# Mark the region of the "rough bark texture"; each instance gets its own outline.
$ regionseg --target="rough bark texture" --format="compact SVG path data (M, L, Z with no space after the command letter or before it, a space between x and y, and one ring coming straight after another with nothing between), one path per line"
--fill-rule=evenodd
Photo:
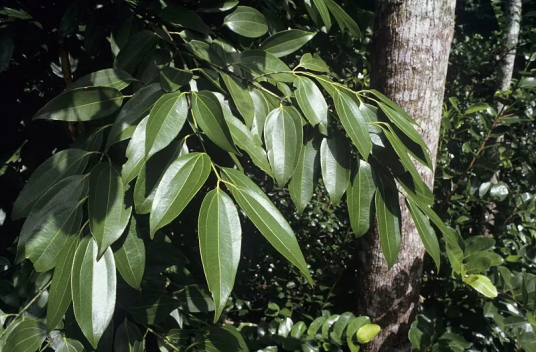
M418 129L431 152L432 159L435 165L448 60L454 27L454 16L455 0L377 0L373 55L372 86L385 94L409 113L421 125ZM389 270L382 255L377 233L369 234L361 239L362 250L359 254L360 268L360 285L358 289L358 309L361 314L365 314L382 327L380 334L365 347L365 351L409 351L408 331L412 321L419 297L424 249L407 209L402 202L402 244L397 263ZM418 171L428 186L433 187L433 172L417 163Z

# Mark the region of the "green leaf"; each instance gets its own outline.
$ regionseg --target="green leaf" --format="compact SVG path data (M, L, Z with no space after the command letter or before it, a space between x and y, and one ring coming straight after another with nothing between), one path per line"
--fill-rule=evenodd
M214 324L216 323L225 307L233 287L240 258L241 240L241 226L237 210L231 198L219 188L207 193L200 208L198 229L201 258L208 286L214 300L215 306Z
M505 200L508 196L510 192L508 187L506 183L501 181L493 185L490 190L490 197L493 201L497 202L501 202Z
M323 324L322 327L322 337L327 340L328 338L329 340L329 332L333 324L338 320L340 316L336 314L329 316Z
M292 107L282 106L273 110L268 116L265 123L264 134L268 156L276 180L279 186L283 187L291 177L296 167L301 150L303 138L303 133L301 119L298 112Z
M111 321L115 309L116 293L116 271L114 259L111 249L106 250L101 258L97 262L98 252L97 244L91 236L86 236L81 242L76 251L73 263L73 270L71 279L72 287L72 296L74 312L76 320L85 336L95 349L101 337Z
M118 270L124 280L132 287L138 289L140 286L143 276L145 268L145 258L146 260L145 245L137 227L136 219L133 216L130 221L129 228L125 235L116 243L118 248L114 253L114 259Z
M238 6L235 11L225 17L223 24L236 33L245 37L252 38L258 38L265 34L268 30L268 26L264 15L254 8L246 6Z
M379 333L381 329L379 325L373 324L368 324L363 326L357 331L356 336L359 343L365 344L369 342Z
M465 115L483 111L490 110L492 109L490 105L486 103L482 102L481 102L473 105L465 111Z
M70 148L59 152L50 157L44 162L33 172L15 202L12 211L12 219L16 220L27 216L37 201L42 197L56 184L60 181L72 175L79 174L83 172L92 153L87 152L79 149ZM54 194L49 194L50 197Z
M304 322L300 321L293 326L290 333L291 337L298 339L300 339L302 335L306 332L307 328L306 324Z
M380 108L392 123L393 123L409 138L423 148L424 152L428 152L428 148L426 144L410 122L396 111L391 108L383 103L378 103Z
M300 270L312 284L312 279L294 233L287 221L269 199L264 194L247 176L236 170L227 168L222 169L224 179L233 184L229 188L233 196L241 208L248 217L275 249Z
M45 119L67 121L88 121L98 119L110 115L120 108L123 100L123 96L117 89L108 87L85 87L63 92L58 96L54 98L41 108L33 118L34 120Z
M71 292L71 269L75 253L80 241L78 236L71 236L65 243L59 254L56 267L53 275L48 300L46 322L48 331L52 331L60 323L70 304L72 299Z
M121 175L124 186L137 177L141 169L145 163L145 139L147 122L149 117L147 116L138 124L126 149L126 156L128 159L123 165Z
M246 50L239 54L236 60L235 64L249 73L256 79L262 78L264 77L283 82L291 82L294 80L294 76L288 66L274 55L262 50Z
M306 53L301 57L299 65L300 67L304 67L305 69L320 72L324 72L329 73L329 68L327 65L321 58L318 54L311 55L310 53Z
M325 0L313 0L314 3L319 13L326 28L326 31L329 31L331 27L331 18L328 9L326 5Z
M255 113L255 109L252 98L248 90L240 80L235 77L225 74L221 71L221 76L228 90L237 109L243 117L246 124L250 129L252 125L254 120Z
M474 254L491 250L495 244L495 240L491 237L487 236L472 236L464 240L465 246L464 255L467 256Z
M124 189L120 174L115 165L108 163L99 163L91 170L88 210L89 225L92 235L95 239L98 245L99 251L99 258L107 249L107 248L119 238L128 224L130 216L131 208L125 209L124 204Z
M312 197L319 177L320 153L319 155L321 139L316 136L309 139L305 145L301 149L299 158L288 187L291 198L297 209L297 213L302 213Z
M269 37L261 43L260 49L268 52L278 57L282 57L290 54L299 49L313 38L317 33L294 29L288 30L279 32Z
M183 146L185 145L180 141L174 141L167 147L155 155L141 166L137 180L135 185L133 199L134 197L135 209L136 213L141 214L146 214L150 212L157 187L163 175L163 170L166 170L172 162L184 153Z
M412 218L414 222L419 235L424 246L428 254L431 256L435 263L438 271L440 270L441 255L440 250L439 243L435 232L431 226L429 221L424 214L411 200L406 198L406 202Z
M13 36L7 33L3 33L0 37L0 47L3 49L0 53L0 72L4 71L8 66L15 48L14 43Z
M134 319L141 324L146 325L154 325L168 318L171 312L179 307L180 302L167 296L150 292L149 294L144 294L133 300L128 309Z
M465 283L469 285L479 292L485 296L489 298L493 298L497 297L498 293L496 288L490 280L489 278L483 275L477 275L473 274L463 279Z
M401 220L398 193L392 186L387 184L388 180L379 175L376 177L377 189L375 195L375 205L380 242L383 254L389 267L394 266L400 247L401 241L400 218Z
M144 339L136 324L133 323L125 319L123 323L118 327L115 333L114 344L114 352L144 352Z
M318 317L310 324L308 329L307 331L307 335L314 337L318 331L323 325L326 320L326 318L324 317Z
M76 88L87 87L108 87L120 90L124 89L132 83L136 81L130 74L124 71L116 69L110 68L112 69L106 69L91 73L79 79L68 86L66 90L70 91Z
M9 335L6 340L3 350L13 352L30 352L37 351L47 336L45 325L31 318L27 318L15 327L15 328Z
M277 333L280 336L284 338L288 337L289 333L290 333L293 326L293 321L288 317L286 317L280 322Z
M278 100L274 97L265 93L259 89L253 89L249 91L253 101L255 111L254 112L254 120L252 125L251 130L255 138L259 145L263 145L261 140L263 135L265 121L269 113L279 105Z
M295 94L300 108L311 125L315 126L319 123L319 129L322 134L327 135L328 123L328 106L320 90L311 79L304 77L298 77L294 82L295 87L297 88Z
M163 90L168 93L174 92L183 86L189 83L193 77L193 73L191 71L183 70L177 68L171 67L164 67L160 73L160 83Z
M209 326L205 328L209 333L202 341L201 350L208 352L248 352L249 348L241 335L236 328L231 325L226 325L222 328L214 326Z
M121 49L115 59L114 64L114 68L123 70L131 74L134 73L135 69L141 64L153 49L157 42L157 37L154 32L147 30L143 30L131 36L126 43Z
M372 170L371 165L360 159L358 169L355 176L348 189L347 200L348 211L352 230L357 238L358 238L364 235L369 231L372 215L372 202L376 189L376 187Z
M337 22L341 30L347 29L356 39L361 39L361 32L357 24L335 1L331 0L322 0L324 1Z
M69 338L63 338L58 345L55 351L58 352L84 352L85 350L84 345L83 347L82 343L77 340Z
M194 12L179 6L175 5L169 5L163 9L160 13L160 18L165 21L170 23L175 26L184 28L196 31L204 34L208 34L211 32L209 27L205 24L199 15Z
M176 296L179 300L181 309L189 313L194 313L215 311L215 306L214 302L210 296L210 292L206 288L204 285L190 285L183 288Z
M170 165L164 173L156 191L152 205L150 217L150 226L151 236L154 236L155 232L175 219L182 211L205 182L211 171L211 161L208 155L203 153L190 153L180 157Z
M148 115L153 105L164 93L160 86L157 82L146 86L137 91L131 99L126 103L117 116L112 126L107 140L106 149L109 149L113 144L129 138L133 135L137 125L144 117Z
M110 127L110 125L106 125L93 130L87 130L80 135L73 143L71 146L71 148L81 149L90 152L100 152L104 138L105 131Z
M186 97L186 93L178 92L163 95L157 100L151 111L147 123L145 137L145 147L146 159L148 159L156 153L166 147L176 138L183 126L188 116L188 103Z
M205 134L217 145L221 148L227 151L235 154L239 154L235 147L228 127L225 121L222 107L214 93L207 91L202 91L197 93L193 93L192 100L192 112L193 116Z
M347 327L349 323L355 319L355 317L353 313L349 312L342 313L335 323L333 327L333 331L330 335L330 337L340 345L342 345L342 340L343 334Z
M213 1L205 3L203 3L203 7L201 7L198 11L198 12L205 13L216 13L228 11L232 9L238 5L240 1L228 0L223 0L221 1Z
M346 190L350 181L350 170L351 156L349 151L348 144L343 136L339 134L335 134L331 139L325 138L323 139L320 150L320 154L322 177L331 202L333 205L337 205L340 201Z
M352 97L343 92L336 91L333 97L337 113L344 128L361 155L366 161L372 149L372 143L368 131L365 118L362 112L359 108L358 104L354 97Z

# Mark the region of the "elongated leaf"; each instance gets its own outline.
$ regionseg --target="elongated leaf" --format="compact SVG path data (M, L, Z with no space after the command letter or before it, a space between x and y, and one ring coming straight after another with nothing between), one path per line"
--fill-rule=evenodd
M276 181L281 188L286 184L292 175L296 167L301 150L303 138L303 133L301 119L298 112L292 107L281 107L273 110L268 116L265 123L264 134L268 156Z
M143 30L131 36L115 58L114 64L114 68L123 70L131 74L134 73L135 69L138 67L154 48L157 42L157 37L154 32L147 30Z
M366 161L372 149L372 143L368 131L365 120L356 100L345 93L337 91L333 96L337 113L344 128L361 155Z
M202 92L192 94L192 110L193 116L205 134L217 145L223 149L234 154L239 154L235 147L228 127L225 120L222 107L217 98L212 92L206 91L200 91Z
M123 323L118 327L115 334L114 343L114 352L144 352L144 340L142 335L137 326L133 323L125 319Z
M237 210L231 198L218 188L207 193L203 201L199 214L199 224L198 228L200 249L202 262L209 289L214 300L215 308L214 322L217 322L227 302L233 287L240 258L241 240L241 226Z
M321 139L315 136L309 139L305 146L302 147L298 162L288 186L291 198L297 209L298 213L302 213L312 197L319 177L320 163L320 153L319 155Z
M160 73L160 81L162 88L165 92L173 92L177 90L181 87L190 82L193 76L192 71L182 70L177 68L171 67L164 67Z
M319 129L322 134L327 135L328 121L328 106L320 90L311 79L304 77L299 77L293 82L297 89L296 90L296 97L300 108L309 122L314 126L319 125Z
M299 49L313 38L317 33L294 29L288 30L279 32L269 37L261 44L260 49L268 52L278 57L282 57L292 53Z
M321 145L320 153L322 176L325 186L330 198L331 203L335 205L339 203L347 188L350 181L350 155L347 142L342 135L336 134L330 139L324 138Z
M160 86L157 82L144 87L134 94L134 95L125 105L118 114L110 131L106 145L106 149L116 143L129 138L133 135L137 125L144 117L148 115L153 105L164 93Z
M184 153L182 141L174 141L167 147L158 153L145 163L142 164L134 190L134 200L136 213L141 214L146 214L150 212L157 187L163 175L163 171L167 169L171 163Z
M52 280L48 298L47 313L47 317L46 322L48 331L53 330L60 322L63 316L66 312L72 300L71 289L71 271L75 253L80 241L78 236L71 236L65 243L60 252Z
M268 30L268 26L264 15L254 8L246 6L238 6L235 11L225 17L223 25L226 26L234 32L248 38L256 38L265 34Z
M408 137L420 146L426 151L428 151L427 145L425 143L422 138L412 125L412 123L402 116L399 113L383 103L379 103L378 105L392 123L393 123Z
M361 32L357 24L335 1L331 0L323 0L333 15L339 26L341 30L347 29L356 39L361 39Z
M248 128L251 128L254 118L255 113L255 109L252 98L247 88L237 78L221 73L222 78L229 92L236 107L244 119Z
M79 79L68 86L65 90L72 90L76 88L97 86L101 86L114 88L118 90L122 90L137 80L130 75L130 74L124 71L116 69L104 69L87 75Z
M153 155L167 146L172 140L176 138L183 126L188 114L188 104L185 93L176 92L164 95L160 97L153 107L149 116L147 123L145 138L145 148L146 158L148 159Z
M487 297L491 298L495 298L498 294L497 289L490 280L489 278L483 275L475 275L473 274L464 279L464 282L469 285L482 294Z
M145 161L145 138L147 121L149 117L147 115L139 124L136 128L128 145L126 152L127 162L122 167L121 177L124 185L127 185L131 181L137 177Z
M419 208L415 205L414 205L410 199L405 199L412 218L415 224L417 230L427 252L435 262L438 272L440 268L440 249L438 240L434 230L431 226L429 221Z
M206 25L198 14L194 12L179 6L170 4L163 9L160 13L161 19L170 23L175 26L176 26L196 31L204 34L208 34L211 32L209 27Z
M224 168L222 176L234 185L229 187L230 191L242 210L270 243L280 253L303 273L310 283L312 283L312 279L294 233L287 221L273 204L255 184L246 176L240 172L234 169Z
M291 72L289 67L282 61L274 55L262 50L248 50L239 54L235 63L238 66L251 74L255 78L259 78L261 76L283 82L291 82L294 80L294 76Z
M127 226L130 215L130 208L125 211L124 204L124 189L120 174L115 165L108 163L99 163L91 170L88 210L89 224L92 236L95 238L99 248L99 257L104 253L109 246L119 238Z
M69 338L63 338L56 349L56 352L84 352L85 350L84 346L77 340Z
M145 268L145 260L146 256L144 242L138 232L135 219L133 216L130 221L129 228L121 239L117 242L118 248L114 253L114 257L117 268L122 277L128 284L134 288L139 288L142 280Z
M90 152L99 152L102 146L102 143L104 139L104 135L106 130L110 127L110 125L106 125L94 130L88 130L83 133L75 140L71 146L71 148L75 148L84 150Z
M328 9L324 0L313 0L314 3L323 21L327 31L329 31L331 27L331 18Z
M333 331L331 335L330 335L332 339L334 339L337 343L342 344L342 340L343 334L345 331L350 322L354 320L355 318L354 314L350 312L346 312L340 315L340 316L334 324Z
M205 182L211 171L211 161L207 154L201 153L190 153L180 157L167 168L159 184L155 194L150 216L150 225L151 237L159 229L173 221L182 211Z
M255 111L254 112L254 120L252 125L251 130L255 138L259 145L262 145L262 138L266 119L269 113L278 106L278 102L276 98L263 92L259 89L253 89L249 91L253 101Z
M370 165L364 161L360 160L357 172L348 190L347 198L348 214L349 212L350 223L355 236L359 238L364 235L369 231L372 216L372 202L376 188L372 170Z
M98 252L98 246L94 239L90 236L86 236L79 245L76 251L73 263L73 269L71 278L73 307L76 320L85 336L94 348L95 348L112 319L115 307L116 295L116 271L113 255L111 249L107 249L97 262Z
M110 115L120 108L123 100L123 96L117 89L108 87L86 87L70 90L62 93L53 99L37 112L33 119L45 119L67 121L88 121L98 119Z
M375 203L377 219L378 229L382 251L389 267L393 266L396 260L400 247L401 238L400 225L400 210L397 190L386 184L387 180L380 176L376 178L377 189L375 195Z
M311 55L310 53L305 53L300 59L300 61L299 66L305 68L309 70L320 72L329 72L329 68L326 63L322 60L318 54Z
M57 153L49 158L35 170L28 180L15 202L13 207L12 218L14 220L27 216L34 205L53 185L69 176L79 174L83 172L86 166L91 153L78 149L71 148Z
M37 351L45 339L46 337L46 328L44 324L31 318L27 318L16 326L14 330L9 335L4 346L4 351L18 352Z

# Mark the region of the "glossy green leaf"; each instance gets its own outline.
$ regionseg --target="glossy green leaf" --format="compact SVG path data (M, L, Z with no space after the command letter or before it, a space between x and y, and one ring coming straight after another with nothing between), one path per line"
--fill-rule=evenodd
M278 99L258 89L253 89L249 91L252 98L254 106L254 118L251 130L255 138L259 145L263 145L261 140L263 135L265 121L269 113L279 105Z
M190 313L208 312L215 311L215 305L213 300L208 289L203 285L189 285L183 288L175 297L180 301L180 306L183 311Z
M9 335L6 340L3 350L13 352L30 352L37 351L47 336L45 324L31 318L27 318L15 327L15 328Z
M324 1L337 22L341 30L347 29L356 39L361 39L361 32L358 26L354 20L333 0L322 0Z
M79 149L70 148L59 152L50 157L37 168L31 175L14 204L12 212L12 219L16 220L27 216L34 205L47 191L57 183L69 176L79 174L83 172L92 153L87 152Z
M123 323L118 327L115 333L114 342L114 352L144 352L144 339L136 324L133 323L125 319Z
M185 152L183 148L184 144L180 141L173 141L170 145L155 155L141 166L135 186L133 195L136 213L141 214L146 214L150 212L157 186L161 179L165 170L169 167L169 165Z
M506 183L501 181L491 186L490 193L490 197L493 201L497 202L501 202L505 200L508 196L510 193L509 189Z
M159 323L169 317L171 312L179 307L180 303L179 301L168 296L151 292L147 294L143 294L131 302L128 309L134 319L141 324L146 325L153 325Z
M133 135L137 125L144 117L148 115L153 105L164 93L160 86L157 82L146 86L137 91L131 99L126 103L117 116L110 131L106 145L106 149L116 143L129 138Z
M46 322L48 332L52 330L60 323L72 300L71 289L71 271L75 253L80 241L78 236L71 236L65 243L59 254L56 267L52 279L48 300Z
M329 316L323 324L322 327L322 337L325 339L329 339L329 333L334 323L338 320L340 316L336 314Z
M400 225L401 217L399 203L398 193L394 186L387 184L388 180L382 177L376 177L377 189L375 195L375 204L378 229L382 251L389 267L391 267L395 264L401 244L401 234Z
M465 278L464 277L464 282L472 287L479 292L485 296L489 298L495 298L498 294L497 289L490 280L489 278L483 275L478 275L472 274Z
M201 91L192 95L192 113L195 120L206 135L217 145L223 149L234 154L239 154L235 147L228 127L225 121L222 107L214 93L207 91Z
M379 98L382 103L389 107L393 110L399 115L412 124L416 124L416 123L411 116L398 105L396 104L388 98L383 94L376 90L373 89L366 91L372 93L375 97Z
M224 168L222 176L234 185L229 186L230 191L242 210L245 212L248 217L275 249L300 270L306 277L310 283L313 283L308 268L293 231L289 224L279 211L260 189L246 176L240 172L234 169Z
M265 123L264 132L264 136L269 160L276 180L279 186L283 187L291 177L297 164L299 156L301 152L303 137L303 132L300 115L293 107L282 106L273 110L268 116Z
M233 12L225 17L223 24L236 33L245 37L252 38L256 38L266 34L268 27L265 16L254 8L246 6L238 6Z
M211 161L208 155L203 153L190 153L180 157L168 167L158 185L152 205L150 217L150 225L151 237L159 229L173 221L182 211L205 182L211 171Z
M77 340L69 338L63 338L59 344L58 345L55 351L58 352L84 352L85 350L84 345L83 347L82 343Z
M356 336L359 343L365 344L369 342L379 333L381 329L379 325L373 324L368 324L363 326L357 331Z
M137 126L127 147L126 152L127 161L123 165L121 175L124 186L137 177L145 162L145 139L147 122L149 117L147 116Z
M337 343L342 345L342 341L343 334L345 331L350 322L352 322L355 318L354 314L350 312L346 312L340 315L340 316L334 324L333 328L333 332L330 335L331 338L337 342Z
M409 138L420 146L426 151L428 151L428 147L419 134L415 129L410 121L409 121L387 105L383 103L378 103L380 108L392 123L393 123Z
M208 3L203 3L203 7L201 7L198 11L198 12L205 13L216 13L228 11L232 9L238 5L240 1L230 0L215 0L217 1L206 2Z
M94 348L95 348L112 319L115 307L116 295L116 271L114 259L111 249L107 249L97 262L98 252L97 242L90 236L86 236L81 242L76 251L72 267L74 268L71 278L73 307L76 320L85 336Z
M176 92L167 94L159 98L151 110L147 123L145 137L145 147L146 159L148 159L153 155L167 146L176 138L183 126L188 115L188 104L185 93Z
M196 31L204 34L208 34L211 32L210 29L204 22L198 14L185 8L175 5L170 4L166 7L160 12L160 18L165 21L170 23L175 26Z
M145 246L142 238L137 227L136 219L132 216L128 230L117 243L118 249L114 251L114 259L118 270L122 277L128 284L134 288L139 288L144 274L146 257Z
M221 76L228 90L237 109L243 117L246 124L250 129L252 126L255 114L255 109L252 98L248 90L244 84L238 79L236 77L221 73Z
M286 82L291 82L294 80L294 76L291 72L290 68L282 61L274 55L262 50L246 50L238 55L235 64L249 73L255 78L258 79L262 77L269 78L277 81Z
M372 143L368 131L365 118L362 112L359 108L357 100L343 92L336 91L333 97L337 113L344 128L361 155L366 161L372 150Z
M348 211L352 230L355 236L359 238L369 232L372 215L372 203L376 189L376 187L372 170L371 165L360 159L358 169L348 189L347 200Z
M216 323L225 307L233 287L240 258L241 240L241 226L237 210L231 198L219 188L218 188L207 193L200 208L198 229L201 258L209 289L214 300L215 306L214 322Z
M286 317L280 322L277 333L280 336L284 338L286 338L289 334L290 333L293 326L293 321L288 317Z
M290 333L291 337L298 339L306 332L307 328L306 324L304 322L300 321L293 326Z
M335 134L332 139L324 138L321 145L320 152L320 160L323 180L331 202L333 205L337 205L340 201L346 190L350 181L350 169L351 157L347 142L343 136L339 134Z
M88 210L89 225L92 235L95 239L99 248L99 257L105 252L107 248L119 238L128 224L130 216L131 208L125 209L124 202L124 189L120 174L116 166L109 163L99 163L91 170Z
M160 73L160 82L161 86L164 91L169 93L174 92L183 86L189 83L193 76L193 74L191 71L183 70L177 68L171 67L164 67Z
M282 31L275 34L264 40L260 47L261 50L264 50L278 57L282 57L290 54L299 49L313 38L317 33L293 29L290 30Z
M295 94L300 108L309 122L314 126L319 125L319 130L322 134L327 135L328 123L328 106L320 90L311 79L304 77L298 77L294 82L295 87L297 88Z
M308 329L307 331L307 335L314 337L317 333L318 331L323 325L326 320L326 318L324 317L318 317L310 324Z
M327 65L321 58L318 54L311 55L310 53L305 53L300 59L300 61L299 66L305 68L305 69L320 72L324 72L328 73L329 72L329 68Z
M123 70L131 74L134 73L135 69L138 67L154 48L157 42L157 37L154 32L147 30L143 30L130 37L126 43L121 49L115 59L114 64L114 68Z
M296 207L298 213L302 213L312 197L319 177L320 155L320 147L321 139L316 136L309 139L305 146L302 147L298 161L288 187L292 201Z
M226 325L222 328L215 326L209 326L205 328L209 333L202 341L201 350L208 352L248 352L249 349L240 332L232 325Z
M314 4L320 15L325 26L327 31L329 31L331 27L331 18L329 13L328 8L326 5L325 0L313 0Z
M117 89L109 87L86 87L65 91L47 103L44 107L39 110L33 118L34 120L41 119L45 119L67 121L88 121L98 119L110 115L116 111L122 106L123 96Z
M131 84L137 80L130 75L130 74L124 71L117 69L110 68L94 72L83 77L74 82L68 86L66 90L72 90L76 88L86 87L101 86L113 88L118 90L122 90Z
M104 135L106 131L111 125L106 125L93 130L88 130L83 133L75 140L71 146L71 148L75 148L84 150L90 152L100 152L101 147L104 140Z
M431 256L435 263L438 271L440 270L441 255L439 243L435 232L431 226L429 221L424 214L411 200L406 198L406 202L412 218L415 224L417 230L427 252Z

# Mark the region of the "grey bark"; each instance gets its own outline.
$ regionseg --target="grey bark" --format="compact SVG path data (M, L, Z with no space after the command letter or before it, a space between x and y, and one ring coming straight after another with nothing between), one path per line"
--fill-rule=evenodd
M376 13L373 49L372 86L385 94L409 113L420 124L418 130L430 149L432 160L435 165L448 60L454 27L455 0L378 0L376 4ZM360 263L360 284L358 288L358 309L360 313L368 315L372 321L380 325L382 330L378 336L365 347L365 351L410 351L408 332L414 316L419 297L424 249L407 208L401 202L402 220L402 243L397 263L389 270L382 254L377 233L366 234L361 241L361 250L358 256ZM416 164L419 172L428 186L433 189L433 172L420 164Z

